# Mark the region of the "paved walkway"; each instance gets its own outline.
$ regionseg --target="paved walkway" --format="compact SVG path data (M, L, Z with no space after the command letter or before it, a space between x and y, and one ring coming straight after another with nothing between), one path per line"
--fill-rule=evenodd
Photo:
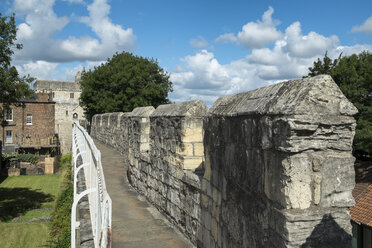
M169 247L176 248L184 248L193 247L190 242L185 239L180 233L168 225L165 219L155 208L151 206L134 190L130 187L126 176L127 166L123 163L123 159L121 154L112 148L102 143L95 139L94 141L97 147L101 151L102 159L102 163L108 192L112 200L113 207L112 218L113 241L112 246L114 248L124 247L125 248L165 248Z

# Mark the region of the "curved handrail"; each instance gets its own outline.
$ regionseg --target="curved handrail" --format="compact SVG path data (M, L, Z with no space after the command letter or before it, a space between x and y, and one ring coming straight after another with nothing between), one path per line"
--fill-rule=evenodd
M94 247L99 248L103 247L110 248L111 244L112 203L111 199L106 189L104 173L103 172L101 160L101 154L95 145L92 138L88 134L85 129L75 122L73 126L72 137L73 169L74 171L74 200L71 212L71 247L76 248L76 229L79 228L80 223L76 219L77 206L82 197L88 194L90 216L91 216L92 229L94 241ZM78 172L83 168L86 184L86 189L78 195L77 188ZM79 158L83 161L78 165Z

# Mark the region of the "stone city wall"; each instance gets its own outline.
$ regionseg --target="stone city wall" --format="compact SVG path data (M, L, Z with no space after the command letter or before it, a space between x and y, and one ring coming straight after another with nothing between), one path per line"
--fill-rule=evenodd
M351 193L354 186L354 159L351 154L353 137L355 132L355 121L352 116L357 113L356 109L343 95L330 76L322 76L280 83L245 93L219 98L209 111L201 101L162 105L155 109L151 107L139 108L130 113L118 113L95 115L92 120L91 135L120 151L128 164L128 178L132 185L143 194L161 211L192 241L199 247L351 247L351 229L349 209L354 203Z

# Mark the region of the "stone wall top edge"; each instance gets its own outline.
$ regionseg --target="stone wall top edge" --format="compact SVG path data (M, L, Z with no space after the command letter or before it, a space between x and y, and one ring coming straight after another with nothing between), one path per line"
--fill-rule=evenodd
M96 114L91 118L107 116L109 117L117 115L118 117L127 116L132 112L113 112L109 113L106 113Z
M342 93L337 85L329 75L319 75L319 76L288 81L275 84L247 92L232 95L219 98L209 110L207 115L234 116L241 115L264 114L280 115L301 114L313 114L336 115L342 115L351 116L356 114L357 110Z
M150 116L151 117L159 117L166 116L171 117L169 116L176 117L202 117L206 116L208 109L208 107L200 100L194 100L196 101L191 101L171 104L167 104L158 106L155 110Z
M155 110L156 109L152 106L147 106L145 107L139 107L135 108L132 112L130 112L125 116L132 117L149 117Z
M124 114L123 112L110 112L112 113L107 113L111 116L115 116L116 114L116 116L120 116Z
M206 117L226 118L243 117L251 117L256 118L254 117L260 118L265 116L273 118L277 118L296 119L303 121L316 121L324 123L327 122L331 123L340 121L350 123L354 123L356 122L354 116L342 115L317 114L313 114L303 113L296 114L288 113L290 114L280 113L265 113L249 112L231 113L225 114L209 112L207 116Z

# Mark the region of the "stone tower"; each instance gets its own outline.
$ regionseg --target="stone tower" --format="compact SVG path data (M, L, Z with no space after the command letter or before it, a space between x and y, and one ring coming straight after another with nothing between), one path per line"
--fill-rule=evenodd
M83 71L76 74L74 82L64 81L41 80L37 80L34 85L34 89L36 93L42 92L51 94L53 98L56 103L55 108L55 130L59 137L61 148L62 155L71 151L71 139L72 125L73 121L78 120L84 119L83 114L83 109L79 105L79 100L81 92L80 85L81 75L85 72L84 68Z

